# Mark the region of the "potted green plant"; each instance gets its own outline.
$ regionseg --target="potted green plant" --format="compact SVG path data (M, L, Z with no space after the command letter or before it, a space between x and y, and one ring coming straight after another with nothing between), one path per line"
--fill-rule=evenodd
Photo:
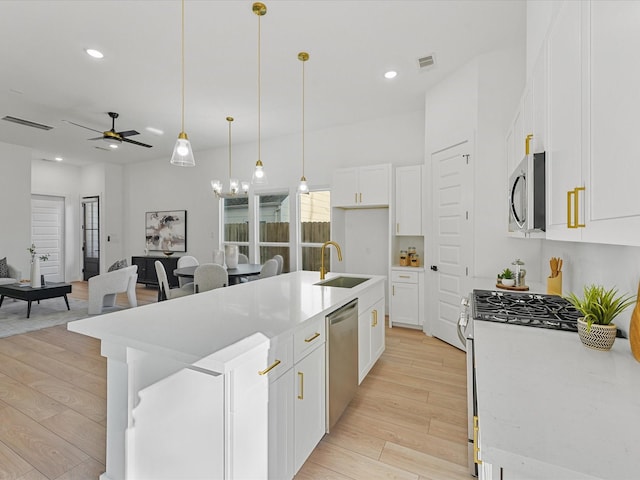
M572 292L566 297L585 317L578 319L578 333L583 344L588 347L599 350L608 350L612 347L616 337L617 326L611 322L635 301L634 297L630 295L619 295L616 288L606 289L600 285L586 285L583 290L583 297L579 298Z
M501 283L505 286L514 286L515 284L515 280L513 272L508 268L505 268L501 274L499 276L501 279Z

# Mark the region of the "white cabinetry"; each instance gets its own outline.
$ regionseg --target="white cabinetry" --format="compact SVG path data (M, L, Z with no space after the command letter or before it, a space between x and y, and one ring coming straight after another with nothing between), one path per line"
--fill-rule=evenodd
M396 323L408 326L422 326L423 322L423 314L424 304L422 292L424 285L424 272L422 268L418 269L414 267L393 267L391 271L391 280L392 290L391 295L390 326Z
M640 65L627 60L640 40L640 32L632 23L640 14L640 5L636 2L564 2L550 30L547 43L548 66L549 126L547 173L547 238L598 243L640 245L640 203L636 201L637 180L640 176L640 164L634 160L637 112L640 107L637 86L640 81Z
M409 235L418 236L422 235L422 165L396 167L395 192L395 203L394 207L395 215L395 235Z
M385 206L389 206L390 188L390 175L391 169L389 164L369 166L355 168L339 169L333 172L331 203L333 207L344 207L348 208Z
M358 360L359 384L363 380L385 349L385 300L383 283L381 283L358 298Z
M294 370L295 393L294 404L294 472L298 471L322 437L326 431L326 389L326 369L325 348L326 334L325 317L318 317L308 323L294 334L294 357L295 361Z

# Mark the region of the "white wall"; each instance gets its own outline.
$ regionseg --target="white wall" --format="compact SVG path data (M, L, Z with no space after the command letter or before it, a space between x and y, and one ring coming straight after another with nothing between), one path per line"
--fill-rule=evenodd
M7 257L7 262L22 271L22 278L28 278L29 274L30 257L27 249L31 243L31 150L26 148L10 144L0 143L0 179L2 183L0 190L0 235L0 258Z
M142 255L144 247L144 215L145 211L180 209L187 209L188 253L203 261L209 261L213 250L218 246L218 201L211 192L210 179L228 180L228 147L199 152L194 144L196 163L195 168L180 168L169 165L169 152L160 159L126 166L124 175L126 204L124 231L124 256ZM311 188L330 186L332 170L340 167L387 163L402 164L420 164L424 157L424 112L418 107L415 112L351 125L343 125L320 131L305 132L305 174ZM293 196L301 174L301 134L261 141L261 157L270 182L263 191L289 191ZM250 180L257 157L257 143L232 145L232 165L234 177Z

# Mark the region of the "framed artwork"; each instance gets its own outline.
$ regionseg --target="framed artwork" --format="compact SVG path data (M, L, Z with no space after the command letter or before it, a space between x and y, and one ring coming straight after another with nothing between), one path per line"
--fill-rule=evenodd
M186 210L176 210L174 211L164 211L146 212L145 219L146 248L150 251L177 252L186 252L187 243L187 219Z

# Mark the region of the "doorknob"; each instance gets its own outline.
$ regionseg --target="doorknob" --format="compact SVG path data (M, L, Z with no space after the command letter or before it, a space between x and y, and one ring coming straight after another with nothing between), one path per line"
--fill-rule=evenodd
M438 269L437 265L431 265L430 268L433 271L438 271Z

